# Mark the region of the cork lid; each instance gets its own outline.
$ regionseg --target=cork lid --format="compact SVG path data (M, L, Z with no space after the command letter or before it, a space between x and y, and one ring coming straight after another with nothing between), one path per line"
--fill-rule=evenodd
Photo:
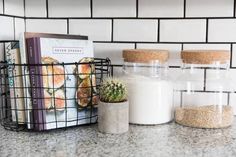
M227 62L230 58L230 54L228 50L183 50L181 53L181 57L184 63L197 64L211 64L215 62L218 62L222 64Z
M169 57L169 53L168 50L151 49L125 49L127 50L123 50L123 57L125 62L136 62L145 63L149 62L153 60L157 60L163 63L167 61Z

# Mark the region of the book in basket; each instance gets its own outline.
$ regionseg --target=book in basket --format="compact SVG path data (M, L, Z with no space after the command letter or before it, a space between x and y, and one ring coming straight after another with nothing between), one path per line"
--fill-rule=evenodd
M25 115L24 100L23 85L23 81L21 67L18 65L22 62L20 60L20 56L19 43L17 42L7 42L9 43L5 43L5 58L7 62L8 66L7 65L8 76L9 90L10 94L8 98L9 100L10 98L12 121L18 124L25 124Z
M93 45L91 40L66 39L45 37L34 37L26 40L29 69L29 77L31 88L31 94L33 114L34 130L45 130L73 126L97 122L97 108L94 106L97 104L95 70L95 66L91 64L66 64L69 63L85 63L92 62L93 52Z

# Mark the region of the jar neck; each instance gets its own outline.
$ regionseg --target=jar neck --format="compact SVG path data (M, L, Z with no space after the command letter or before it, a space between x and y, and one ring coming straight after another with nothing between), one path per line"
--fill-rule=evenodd
M124 62L123 66L123 70L125 74L136 75L141 75L151 77L160 77L165 76L168 70L168 66L167 63L162 63L158 61L151 61L147 63L129 62Z

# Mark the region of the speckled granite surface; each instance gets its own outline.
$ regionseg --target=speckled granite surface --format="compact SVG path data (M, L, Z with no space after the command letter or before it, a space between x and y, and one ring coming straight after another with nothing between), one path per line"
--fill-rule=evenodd
M174 123L156 126L139 126L131 125L129 132L121 135L114 135L102 134L97 132L97 125L79 127L66 130L60 130L40 133L30 132L18 132L7 131L0 127L0 157L73 157L84 156L95 157L99 156L104 157L119 156L124 157L128 156L135 157L149 157L154 156L167 157L171 156L180 157L236 157L236 121L233 126L229 128L216 130L196 129L181 126Z

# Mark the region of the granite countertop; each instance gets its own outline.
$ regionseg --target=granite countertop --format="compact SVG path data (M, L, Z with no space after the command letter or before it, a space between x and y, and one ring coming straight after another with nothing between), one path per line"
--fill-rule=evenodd
M149 157L154 156L167 157L171 156L180 157L223 157L236 156L236 121L232 127L224 129L195 129L181 126L177 124L173 123L163 125L151 126L144 126L130 125L130 129L127 133L119 135L112 135L99 133L97 130L97 125L77 127L75 128L70 128L66 130L56 130L42 133L30 132L19 132L7 131L0 127L0 157L73 157L84 156L95 157L99 156L104 157L119 156L124 157L128 156L135 157Z

